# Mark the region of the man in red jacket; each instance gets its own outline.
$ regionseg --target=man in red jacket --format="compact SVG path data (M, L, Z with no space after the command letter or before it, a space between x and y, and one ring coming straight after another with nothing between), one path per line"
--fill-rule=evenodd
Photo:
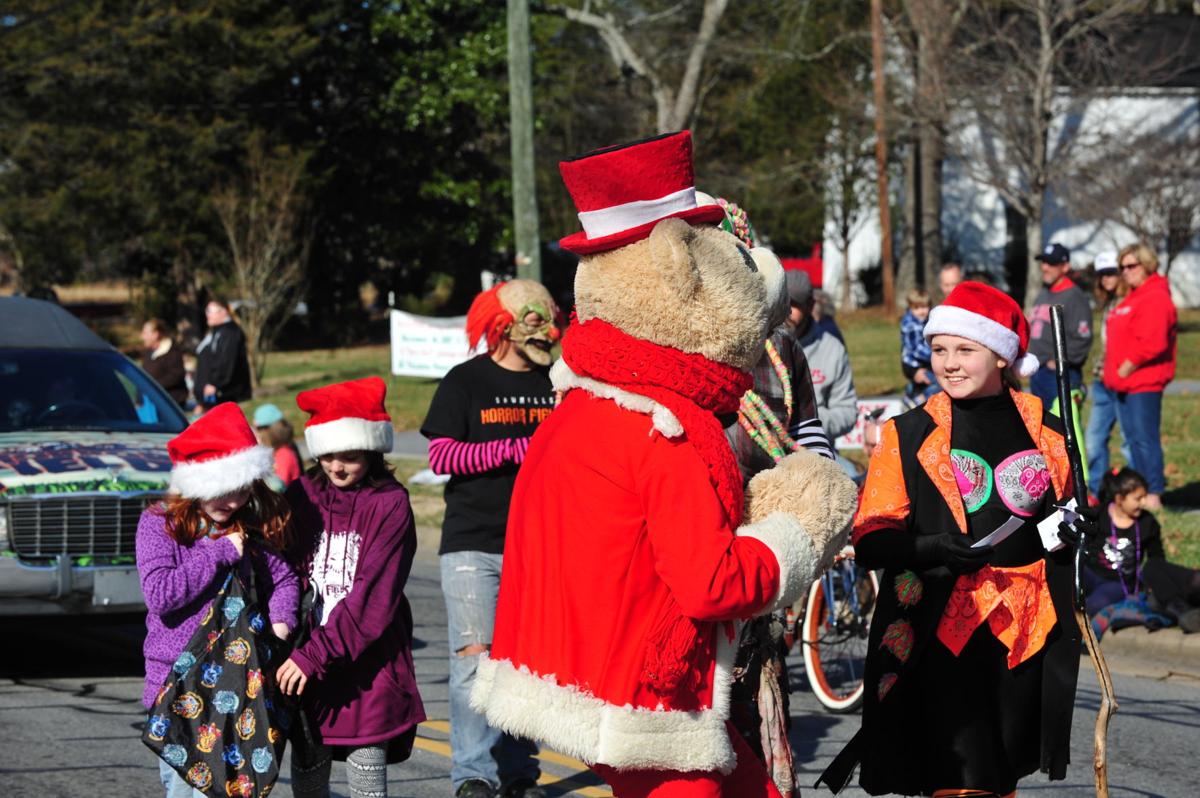
M1130 445L1133 468L1145 476L1149 485L1145 508L1161 509L1161 495L1165 486L1160 429L1163 390L1175 375L1177 324L1177 312L1171 298L1168 280L1157 274L1158 260L1156 252L1142 241L1122 249L1118 259L1122 276L1131 292L1110 314L1106 323L1106 347L1103 378L1105 386L1116 393L1118 421Z

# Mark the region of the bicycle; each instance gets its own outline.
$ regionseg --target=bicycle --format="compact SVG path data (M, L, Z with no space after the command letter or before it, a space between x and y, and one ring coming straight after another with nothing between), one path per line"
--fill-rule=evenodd
M826 710L836 715L857 711L862 703L864 690L863 675L868 646L869 623L879 589L878 579L875 573L855 564L852 547L847 546L827 571L810 587L801 612L796 612L799 602L788 610L785 639L789 652L796 641L798 628L806 675L815 696Z

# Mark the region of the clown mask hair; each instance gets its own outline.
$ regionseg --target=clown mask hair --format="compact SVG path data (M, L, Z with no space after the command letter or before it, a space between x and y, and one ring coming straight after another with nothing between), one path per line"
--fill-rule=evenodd
M481 338L486 338L488 353L493 353L507 344L513 346L520 355L532 365L542 367L549 366L553 360L551 352L560 334L554 323L557 309L548 291L539 282L523 279L515 279L499 285L477 296L468 312L467 327L469 342L473 350Z

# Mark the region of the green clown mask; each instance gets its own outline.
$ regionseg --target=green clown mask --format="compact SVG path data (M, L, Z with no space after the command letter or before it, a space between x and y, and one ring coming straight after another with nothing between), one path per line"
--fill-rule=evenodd
M555 324L556 307L549 293L539 282L523 279L514 279L501 286L498 297L505 310L512 314L514 320L508 331L507 337L522 357L537 366L549 366L552 361L552 349L560 334Z

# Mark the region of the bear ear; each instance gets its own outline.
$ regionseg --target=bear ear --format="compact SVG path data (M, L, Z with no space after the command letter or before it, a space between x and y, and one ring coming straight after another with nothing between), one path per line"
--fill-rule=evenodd
M700 285L700 274L692 252L692 245L696 230L689 223L677 218L668 218L658 223L653 229L649 237L650 251L652 266L662 277L665 284L675 286L682 298L690 298Z

